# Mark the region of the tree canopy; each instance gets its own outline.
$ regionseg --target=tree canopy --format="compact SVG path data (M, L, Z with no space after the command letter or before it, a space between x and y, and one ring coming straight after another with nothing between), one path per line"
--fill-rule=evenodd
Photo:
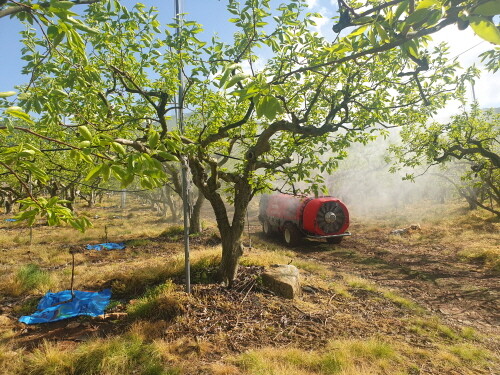
M297 0L271 8L270 0L247 0L241 3L229 0L228 10L237 29L230 44L215 38L206 42L197 38L203 26L181 18L164 28L157 20L156 11L137 4L130 9L115 1L102 1L89 5L81 22L68 29L66 19L58 23L48 22L45 35L29 29L24 34L25 72L32 74L31 82L18 97L18 105L6 108L2 130L6 135L20 131L70 149L69 156L77 162L86 162L93 167L86 178L118 179L125 186L138 178L144 188L152 188L165 182L164 163L186 158L195 184L212 205L223 242L221 279L230 285L236 275L238 262L242 252L241 238L248 203L257 192L275 189L286 190L305 180L312 191L322 189L321 172L331 172L353 142L366 143L390 127L424 123L451 98L462 96L466 82L475 77L473 68L458 76L456 62L446 60L446 46L429 47L430 35L445 27L456 24L461 28L471 25L477 34L494 43L500 43L499 31L489 18L499 13L496 1L415 1L400 0L362 4L341 1L332 34L325 37L313 31L314 19L322 15L307 13L304 2ZM44 153L30 142L17 151L18 159L5 161L5 151L0 154L1 165L12 171L29 167L21 153L26 150L32 158ZM185 108L189 114L183 135L169 120L178 107ZM176 100L180 72L186 83L182 98ZM225 206L226 199L234 205L234 214L230 216ZM12 123L12 117L25 122L21 127ZM269 59L259 59L262 54L269 54ZM4 99L4 107L13 104ZM179 25L181 33L174 32Z

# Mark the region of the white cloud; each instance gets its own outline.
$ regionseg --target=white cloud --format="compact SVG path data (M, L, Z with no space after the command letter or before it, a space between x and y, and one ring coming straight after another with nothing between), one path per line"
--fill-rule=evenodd
M317 0L306 0L307 6L309 9L314 8L317 4Z

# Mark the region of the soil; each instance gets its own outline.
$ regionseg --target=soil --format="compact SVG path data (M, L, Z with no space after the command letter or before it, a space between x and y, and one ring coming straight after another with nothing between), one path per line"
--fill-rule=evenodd
M304 270L305 281L302 300L293 302L273 295L258 283L261 267L242 267L235 287L230 290L218 284L198 284L193 286L193 295L184 302L186 311L181 320L150 322L150 339L161 338L171 341L186 339L194 344L185 346L185 350L200 351L199 342L207 343L212 348L202 354L202 362L216 361L231 353L240 353L248 349L269 346L291 346L309 349L320 348L333 338L363 338L375 336L391 336L414 347L428 348L435 345L430 339L409 329L415 313L383 297L379 292L349 287L350 298L316 286ZM355 234L335 246L321 241L305 240L293 250L298 256L328 266L334 273L332 281L341 280L344 274L358 275L413 301L441 318L443 322L455 328L468 326L487 336L491 350L500 351L500 343L495 339L500 333L500 278L479 265L457 261L456 251L446 248L437 241L417 242L393 240L386 230L369 230L361 224L353 224L350 229ZM128 331L133 323L126 315L123 305L100 319L82 317L53 323L31 326L16 323L14 340L19 347L34 348L44 340L59 341L70 347L94 337L104 337ZM174 245L156 238L144 245L144 252L167 258L172 254L168 247ZM254 225L250 227L256 242L269 241L281 247L281 242L263 237L258 226ZM195 245L216 245L219 239L212 234L195 239ZM23 301L3 301L11 303L3 306L1 313L15 320L10 307ZM114 261L118 259L102 257L99 262Z
M329 251L324 251L323 244L312 241L306 241L304 256L328 265L338 272L356 274L381 286L390 288L400 295L408 297L427 309L439 315L448 322L473 327L484 334L500 335L500 276L488 270L481 264L459 261L455 249L446 248L437 241L431 240L424 244L412 244L410 240L403 243L391 240L391 235L387 231L379 230L365 231L361 225L353 225L350 230L356 235L347 239ZM432 234L428 235L432 238L437 238Z

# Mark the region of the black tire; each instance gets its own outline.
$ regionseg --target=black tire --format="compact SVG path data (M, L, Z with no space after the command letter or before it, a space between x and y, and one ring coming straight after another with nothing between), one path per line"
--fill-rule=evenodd
M293 247L299 244L301 238L301 234L296 225L295 225L291 223L288 223L284 225L283 236L285 242L287 246L292 247Z
M270 236L273 231L271 226L268 220L264 220L262 223L262 228L264 235L269 236Z
M340 244L342 241L343 237L329 237L331 238L327 238L327 243L332 244Z

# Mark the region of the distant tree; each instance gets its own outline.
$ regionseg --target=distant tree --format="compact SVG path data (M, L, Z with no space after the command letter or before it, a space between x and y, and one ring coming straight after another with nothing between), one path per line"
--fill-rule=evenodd
M462 169L461 182L456 181L445 175L440 174L454 185L461 196L467 200L471 208L480 207L495 214L500 216L500 114L479 109L476 103L469 111L465 111L452 117L451 121L446 123L416 124L404 128L401 134L403 145L391 148L400 166L410 167L439 165L444 166L449 165L458 160L462 161ZM413 178L412 174L407 178Z

